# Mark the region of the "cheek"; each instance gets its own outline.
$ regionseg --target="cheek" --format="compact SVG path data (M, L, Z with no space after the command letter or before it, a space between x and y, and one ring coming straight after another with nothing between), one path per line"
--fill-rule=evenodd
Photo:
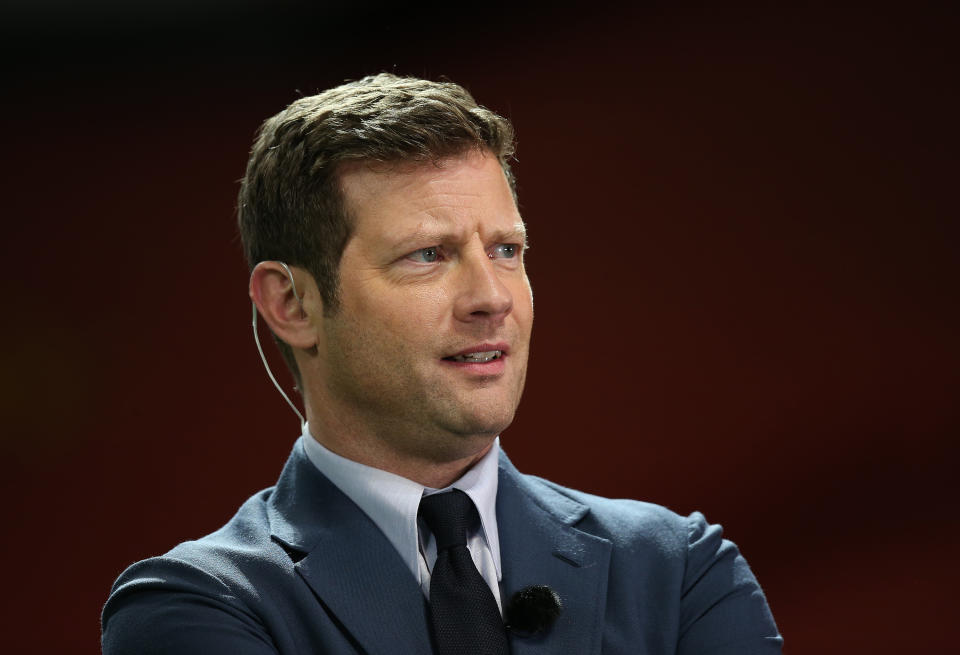
M533 313L533 301L532 290L528 281L525 279L511 286L511 292L513 296L514 306L514 313L518 322L527 324L532 323Z
M423 314L422 319L424 326L429 325L431 329L439 328L445 315L450 311L450 297L445 287L438 286L433 288L425 289L420 290L417 294L417 301Z
M370 319L370 324L380 325L388 339L392 336L406 342L417 342L430 339L443 324L443 317L447 311L448 295L444 289L435 287L410 290L391 289L379 294L376 301L365 303L362 310Z

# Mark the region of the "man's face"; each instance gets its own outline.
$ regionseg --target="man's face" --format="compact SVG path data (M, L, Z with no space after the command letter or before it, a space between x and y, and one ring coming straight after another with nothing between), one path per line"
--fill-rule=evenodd
M354 167L342 173L341 184L355 229L340 262L341 305L333 315L324 318L319 348L321 377L326 387L323 412L336 418L345 430L368 435L392 452L444 460L460 457L511 424L524 384L533 314L531 291L523 264L525 230L500 164L493 155L474 152L443 160L440 166L430 163L387 168Z

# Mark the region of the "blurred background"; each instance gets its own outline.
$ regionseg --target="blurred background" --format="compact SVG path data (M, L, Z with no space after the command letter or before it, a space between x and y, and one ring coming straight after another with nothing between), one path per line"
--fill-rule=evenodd
M128 564L218 528L251 493L274 482L298 433L297 420L270 386L251 341L245 271L235 227L235 196L254 132L261 121L296 98L378 70L457 81L517 126L520 205L532 237L528 265L537 300L534 345L525 399L502 443L519 469L603 495L646 499L685 513L699 508L741 546L765 590L790 654L944 652L953 645L960 533L955 511L958 419L957 184L955 21L936 5L847 7L701 3L442 5L191 0L138 2L7 0L0 25L2 60L2 364L0 396L4 493L5 651L21 653L99 653L99 613L113 580Z

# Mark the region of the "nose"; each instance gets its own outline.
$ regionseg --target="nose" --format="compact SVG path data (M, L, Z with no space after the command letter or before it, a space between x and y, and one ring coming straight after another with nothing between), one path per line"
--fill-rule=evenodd
M459 273L460 278L454 308L455 318L465 322L488 322L496 324L502 323L513 307L513 298L509 289L501 278L502 273L498 271L494 260L490 259L478 238L462 255Z

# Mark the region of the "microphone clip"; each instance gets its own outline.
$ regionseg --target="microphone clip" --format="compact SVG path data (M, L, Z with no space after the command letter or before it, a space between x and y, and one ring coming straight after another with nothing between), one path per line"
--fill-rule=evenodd
M521 637L528 637L548 631L552 626L564 608L559 595L547 585L530 585L513 594L505 609L505 618L507 630Z

